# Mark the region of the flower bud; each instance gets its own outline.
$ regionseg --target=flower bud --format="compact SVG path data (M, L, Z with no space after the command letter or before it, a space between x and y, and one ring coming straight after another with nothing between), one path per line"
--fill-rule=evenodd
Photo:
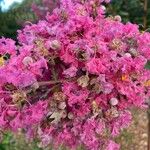
M54 40L50 42L50 48L54 50L59 50L61 46L60 42L58 40Z
M126 58L127 57L131 57L131 54L129 53L125 53Z
M104 11L106 11L106 7L103 5L102 4L101 9Z
M74 117L73 113L69 112L68 115L68 117L70 120L74 118Z
M65 102L61 102L58 104L58 108L62 110L64 110L66 107L66 103Z
M120 21L122 21L121 16L117 15L114 17L115 22L116 21L122 22Z
M112 106L116 106L118 103L118 99L116 98L111 98L109 102Z
M33 59L30 57L28 56L24 58L22 62L25 66L27 66L33 63Z

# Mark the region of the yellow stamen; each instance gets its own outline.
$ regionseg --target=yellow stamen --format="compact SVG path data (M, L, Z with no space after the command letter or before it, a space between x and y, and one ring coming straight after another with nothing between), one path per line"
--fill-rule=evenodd
M42 40L38 40L37 39L36 44L39 50L39 53L43 56L47 56L49 53L47 49L45 47Z
M3 66L4 66L5 62L4 58L2 57L0 57L0 67Z
M93 101L92 104L92 109L94 114L97 113L99 109L97 104L96 101Z
M97 105L96 101L93 101L92 103L92 107L95 108L97 107Z
M129 79L128 75L124 74L124 76L123 74L121 78L122 80L123 81L127 81Z
M112 41L111 48L115 50L120 50L122 44L120 40L116 39L115 39Z
M150 86L150 80L148 80L144 82L144 86Z

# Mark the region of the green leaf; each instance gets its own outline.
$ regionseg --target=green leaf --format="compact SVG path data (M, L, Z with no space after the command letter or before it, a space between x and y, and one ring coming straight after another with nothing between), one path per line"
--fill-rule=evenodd
M148 60L145 66L145 70L146 69L150 70L150 60Z

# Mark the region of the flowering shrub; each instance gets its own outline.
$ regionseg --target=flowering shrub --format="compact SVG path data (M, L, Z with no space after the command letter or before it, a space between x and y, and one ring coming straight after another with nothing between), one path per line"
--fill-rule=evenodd
M105 7L101 4L110 0L62 0L60 7L55 9L51 15L47 15L46 20L39 21L37 24L26 25L24 29L18 31L18 43L17 47L13 40L4 38L0 39L0 128L2 131L9 130L16 132L21 129L26 134L27 138L38 138L40 142L39 146L45 147L51 144L56 148L62 144L72 149L76 149L79 144L84 145L85 148L91 150L119 150L119 145L114 142L113 138L119 135L120 131L124 128L128 127L132 119L129 109L133 107L145 108L150 94L150 71L145 69L145 65L150 58L150 34L139 31L137 25L129 23L125 24L121 23L121 18L118 16L105 18Z

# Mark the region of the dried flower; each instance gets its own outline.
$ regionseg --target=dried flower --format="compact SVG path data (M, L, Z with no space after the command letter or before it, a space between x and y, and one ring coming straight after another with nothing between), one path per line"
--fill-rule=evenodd
M27 100L27 96L25 92L23 91L19 91L15 92L12 96L12 101L16 104L18 104L19 102L19 104Z
M89 79L88 75L83 75L85 76L81 76L80 79L79 77L77 81L79 86L83 87L84 88L88 86L89 82L90 79Z
M119 117L119 113L117 109L113 107L112 108L107 110L105 113L105 115L106 119L111 120L114 118L115 118Z
M53 96L54 100L59 101L57 102L61 101L59 102L64 101L66 100L66 97L64 93L60 92L55 92Z
M96 78L94 78L90 81L91 89L92 91L97 93L97 94L101 92L102 91L102 87L99 82L98 82Z

